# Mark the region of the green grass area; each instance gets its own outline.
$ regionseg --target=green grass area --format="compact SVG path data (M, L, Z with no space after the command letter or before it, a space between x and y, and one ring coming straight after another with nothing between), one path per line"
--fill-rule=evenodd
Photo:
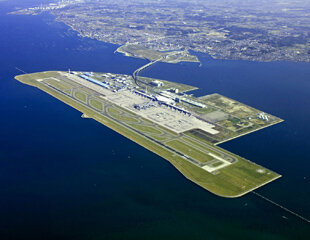
M99 110L103 110L103 104L100 102L94 99L90 99L89 104L93 107Z
M53 87L67 94L71 94L71 88L68 86L60 82L59 82L56 80L49 78L51 79L46 79L45 82L46 82Z
M137 132L130 130L125 126L115 121L102 113L100 113L95 109L91 109L76 101L71 97L65 95L61 92L50 88L35 80L40 79L48 75L57 76L58 72L50 72L48 73L41 73L40 76L36 74L21 75L16 77L16 79L23 83L37 87L88 116L103 124L142 146L157 154L167 160L181 172L185 177L211 192L220 196L227 197L236 197L241 196L250 191L280 177L280 175L244 159L238 156L238 162L224 168L220 169L218 174L214 175L195 165L180 156L176 155L164 147L151 140L144 137ZM219 148L222 151L234 156L237 156L223 149ZM176 143L179 148L183 149L181 141L180 143ZM263 169L265 173L258 173L258 169Z
M159 125L156 125L156 128L162 132L164 132L172 137L180 136L179 135L179 134L172 131L166 128ZM151 124L155 124L147 119L143 118L140 119L144 120L142 121L150 125L150 124L153 125Z
M75 92L74 95L77 99L83 102L86 102L86 95L83 93L79 92Z
M111 114L115 115L119 115L123 112L121 111L111 107L110 107L106 109L108 110L107 111Z
M183 137L182 139L186 142L191 143L191 144L196 146L201 149L205 149L204 150L213 154L220 157L221 155L221 154L215 151L210 148L211 147L209 143L207 146L202 144L203 143L198 143L198 142L191 139L187 137ZM218 148L213 146L212 146L214 148Z
M139 120L136 118L132 116L129 116L125 113L121 113L120 115L119 111L114 109L115 108L109 107L108 109L108 113L114 118L118 120L127 122L128 123L139 123Z
M166 138L168 137L161 136L153 135L150 137L160 142L163 142L170 139Z
M54 77L60 76L59 72L53 71L47 71L43 72L39 72L31 74L28 74L25 79L26 79L28 76L30 80L35 79L40 79Z
M217 167L223 164L224 163L220 161L216 161L218 162L215 162L211 164L212 166L213 167Z
M129 117L125 115L112 115L113 117L119 120L120 120L130 123L137 123L140 122L136 119L132 117Z
M134 124L130 124L130 126L144 133L156 134L158 135L162 133L162 132L155 128L150 126L146 126L141 124L138 125Z
M175 149L192 158L202 163L205 163L209 161L214 159L213 157L203 152L198 149L191 146L187 144L183 141L177 140L173 140L165 143L167 145Z

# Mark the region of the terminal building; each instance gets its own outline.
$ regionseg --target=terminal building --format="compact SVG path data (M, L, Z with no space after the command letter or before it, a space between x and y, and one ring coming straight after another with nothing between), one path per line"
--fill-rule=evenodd
M195 101L192 100L187 98L181 97L183 98L178 99L181 101L194 106L197 107L202 108L206 108L207 106L205 104Z
M80 74L80 77L86 80L96 84L105 88L108 89L110 88L108 84L107 86L107 84L94 79L90 77L85 75L86 74L82 74L81 76Z

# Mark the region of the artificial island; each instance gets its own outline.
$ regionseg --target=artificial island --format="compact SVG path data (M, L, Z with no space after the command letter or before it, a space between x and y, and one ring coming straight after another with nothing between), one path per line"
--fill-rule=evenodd
M176 52L171 54L162 56L137 70L131 75L108 73L69 71L49 71L15 76L18 81L38 88L81 112L84 118L92 118L167 160L175 167L188 179L214 194L224 197L239 197L260 187L282 176L281 175L225 150L216 145L218 144L283 121L279 118L218 94L212 94L200 97L196 97L188 92L197 88L188 85L162 80L138 76L139 71L158 61L178 62L179 58L193 61L191 57L183 53Z

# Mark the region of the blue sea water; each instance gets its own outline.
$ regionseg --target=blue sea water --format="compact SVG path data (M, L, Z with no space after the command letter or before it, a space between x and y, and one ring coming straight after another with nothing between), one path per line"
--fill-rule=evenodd
M310 225L252 194L236 199L226 199L215 196L187 180L168 162L93 120L81 118L79 112L37 89L18 83L13 77L19 73L15 67L31 72L50 70L76 70L129 73L147 62L145 60L129 58L113 53L117 46L80 37L63 24L54 22L54 18L48 15L32 16L18 16L5 14L16 6L29 6L39 1L33 0L0 2L0 105L1 113L0 130L0 239L175 239L310 239ZM195 94L202 95L217 92L282 118L285 122L226 143L222 147L282 174L282 178L256 191L257 192L310 219L310 159L309 154L310 120L310 64L304 63L280 62L264 63L240 61L214 60L203 54L198 54L203 66L191 63L173 64L159 63L144 71L144 75L193 85L199 87Z

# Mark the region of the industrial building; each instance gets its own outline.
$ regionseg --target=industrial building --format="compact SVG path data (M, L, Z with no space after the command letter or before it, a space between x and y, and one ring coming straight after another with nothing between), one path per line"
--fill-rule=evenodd
M264 113L262 112L258 114L258 117L263 120L269 121L269 119L267 115Z
M150 83L150 84L157 87L161 87L165 85L164 84L163 82L158 80L155 80Z

